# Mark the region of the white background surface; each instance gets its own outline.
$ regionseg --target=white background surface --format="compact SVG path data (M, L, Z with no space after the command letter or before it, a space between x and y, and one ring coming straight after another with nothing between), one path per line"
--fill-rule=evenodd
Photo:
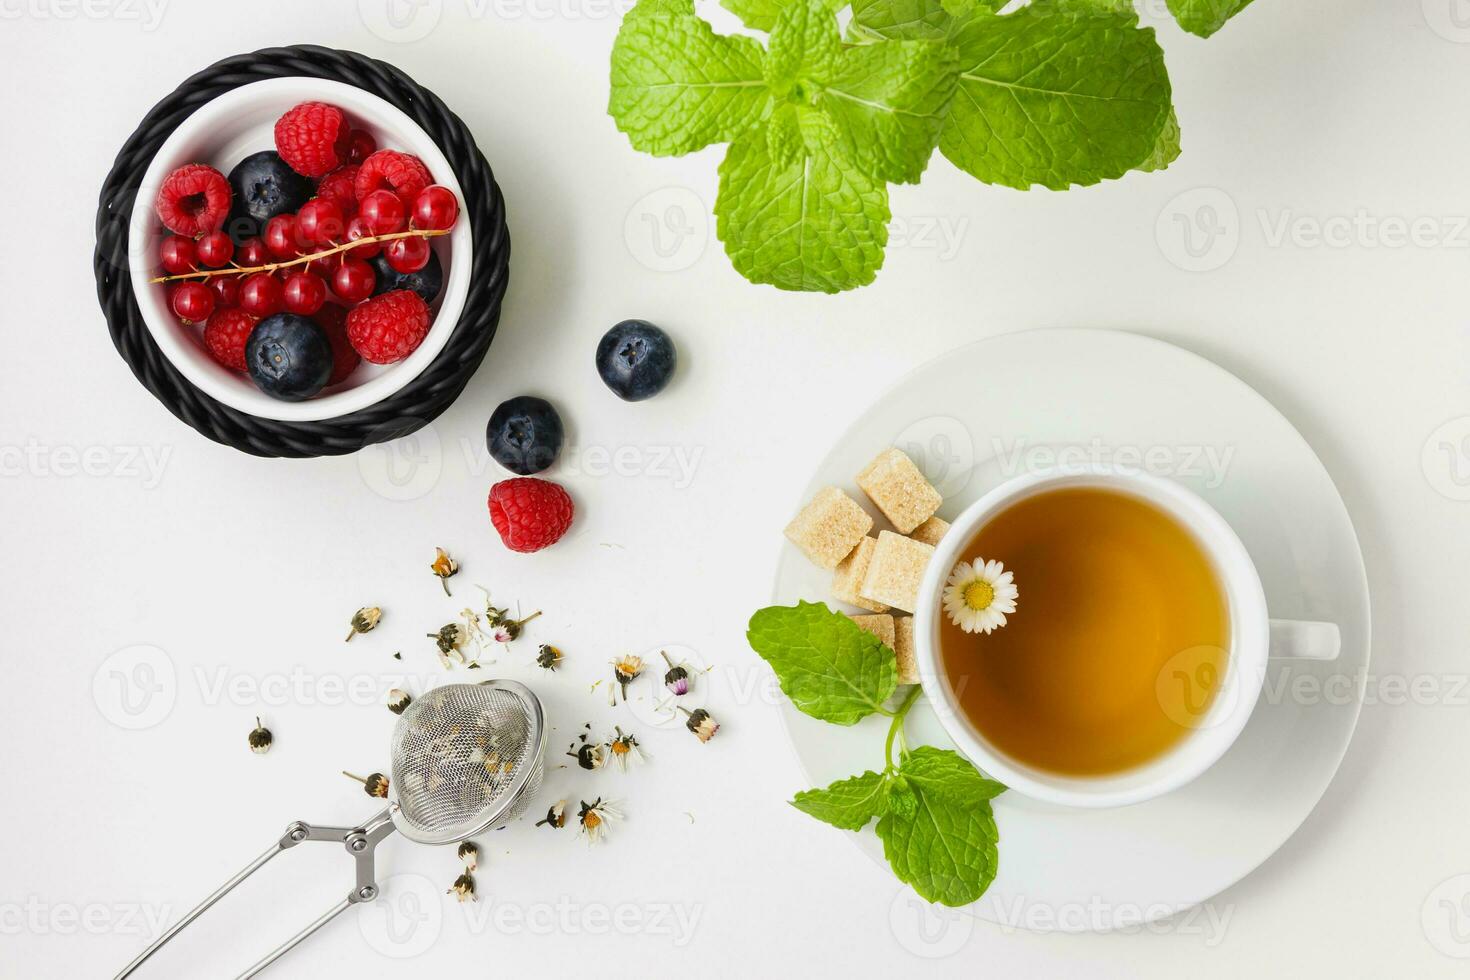
M0 845L0 975L109 976L148 941L143 918L176 916L276 838L289 819L351 823L373 807L337 770L383 768L391 718L377 700L397 670L439 680L424 634L477 596L473 582L547 613L493 669L535 682L551 710L556 751L588 720L599 730L630 716L588 689L614 653L683 643L717 666L705 690L725 730L705 747L681 730L643 728L653 761L634 775L553 770L546 796L618 797L628 817L605 848L523 824L486 840L480 903L467 914L432 899L456 874L452 854L392 840L380 852L387 894L421 898L418 930L391 932L350 913L281 964L280 976L856 975L1131 976L1452 976L1470 946L1469 852L1466 848L1465 570L1470 559L1470 354L1464 161L1469 150L1470 10L1456 0L1259 3L1208 43L1161 23L1184 132L1185 156L1167 172L1062 195L982 187L937 158L921 185L892 191L899 228L876 286L840 297L794 296L747 285L731 271L707 222L720 150L664 161L633 154L605 116L607 55L618 21L599 0L444 1L427 36L411 43L383 28L382 3L163 4L3 0L0 175L8 200L0 263L7 356L0 358L1 487L6 832ZM921 922L893 880L832 831L784 804L801 780L742 634L747 615L766 600L780 532L818 455L877 391L917 364L976 337L1054 324L1127 328L1174 341L1236 371L1294 419L1334 474L1360 531L1374 594L1374 676L1356 741L1319 810L1271 862L1196 916L1134 935L1047 936L943 917ZM90 264L95 195L117 149L152 103L216 57L293 40L351 48L394 61L442 96L473 128L508 198L513 242L512 286L491 355L459 402L413 445L344 459L264 462L206 442L159 407L114 354L93 296ZM498 400L529 390L560 404L575 442L560 473L581 507L574 533L553 551L527 559L504 552L486 519L483 497L499 473L483 452L482 425ZM151 976L229 976L338 899L351 877L346 856L328 847L287 853L161 955ZM682 345L679 383L655 402L625 406L603 390L590 365L597 336L627 315L666 325ZM113 677L136 644L162 650L156 725L122 728ZM660 272L643 216L695 201L673 272ZM1194 273L1175 218L1225 230ZM451 603L425 568L439 543L463 561ZM388 610L378 632L343 646L346 617L365 602ZM554 678L526 666L539 640L561 644L569 662ZM277 733L277 749L258 759L243 744L258 712ZM1389 248L1379 232L1426 217L1427 241ZM1311 227L1346 229L1340 244L1312 243ZM947 248L920 230L941 224L959 237ZM685 480L665 455L696 463ZM1406 699L1389 677L1420 685Z

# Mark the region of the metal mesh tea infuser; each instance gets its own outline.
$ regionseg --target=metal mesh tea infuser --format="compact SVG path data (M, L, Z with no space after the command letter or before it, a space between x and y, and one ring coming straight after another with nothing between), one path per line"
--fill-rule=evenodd
M343 844L356 863L356 883L345 898L242 974L240 980L253 977L352 905L373 901L377 896L373 849L396 829L412 841L435 846L457 842L513 820L523 812L541 785L546 730L541 702L530 689L515 681L493 680L478 684L457 684L440 687L412 702L397 721L391 740L389 806L358 827L320 826L298 821L289 825L282 838L171 927L116 976L123 980L183 929L276 855L302 842L319 841Z

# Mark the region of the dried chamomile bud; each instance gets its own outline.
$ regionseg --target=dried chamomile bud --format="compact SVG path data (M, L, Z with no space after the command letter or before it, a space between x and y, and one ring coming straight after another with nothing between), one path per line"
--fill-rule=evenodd
M536 822L535 826L546 825L553 829L559 829L565 826L566 819L565 812L566 800L560 800L549 808L545 818Z
M431 570L436 577L440 578L446 596L451 595L447 582L448 578L456 574L459 569L458 563L442 548L436 547L436 558L431 564Z
M546 644L540 644L536 660L537 665L548 670L555 671L562 661L563 656L559 648Z
M259 717L256 717L256 727L249 733L248 742L251 751L257 754L264 754L269 751L273 743L273 736L270 730L263 726Z
M475 900L475 881L471 874L465 873L458 876L453 883L447 893L454 894L461 903Z
M476 844L468 840L463 842L458 846L457 855L464 864L467 872L473 872L477 870L479 850Z
M386 798L389 787L389 779L383 773L371 773L366 779L343 770L343 774L363 784L365 792L372 797L381 798Z
M350 631L346 638L347 643L351 641L355 635L372 631L378 624L382 615L382 610L378 607L361 607L352 617L350 621Z
M686 727L699 738L702 743L707 742L718 732L720 726L716 723L705 709L701 708L691 711L680 706L679 710L684 712L688 717Z
M396 688L388 691L386 702L388 709L395 714L400 715L405 711L412 701L411 697L407 692Z
M669 665L669 669L664 676L664 686L675 696L681 696L689 692L690 686L690 677L688 669L682 664L675 664L664 651L660 651L661 655Z

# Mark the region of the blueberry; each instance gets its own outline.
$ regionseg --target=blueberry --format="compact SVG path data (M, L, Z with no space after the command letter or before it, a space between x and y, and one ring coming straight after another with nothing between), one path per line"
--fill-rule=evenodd
M245 158L230 173L228 179L233 195L233 203L225 228L237 244L247 238L260 235L269 219L281 214L294 213L314 195L313 182L290 168L275 151L261 151Z
M486 437L489 452L498 463L515 474L525 476L543 471L555 461L563 444L564 432L562 421L555 408L546 400L532 396L519 396L499 404L489 420Z
M633 319L619 322L603 336L597 348L596 363L601 378L615 394L626 401L639 401L655 396L668 385L676 369L677 353L673 341L663 330L645 321Z
M312 397L325 386L332 372L333 356L330 342L324 330L310 319L295 314L279 313L261 320L247 338L246 359L249 374L259 389L275 398L287 401L300 401Z
M373 295L378 295L389 291L405 289L417 292L426 303L432 303L442 289L443 279L442 267L438 254L431 250L428 264L421 270L411 273L402 273L393 269L382 253L368 260L377 273L377 284Z

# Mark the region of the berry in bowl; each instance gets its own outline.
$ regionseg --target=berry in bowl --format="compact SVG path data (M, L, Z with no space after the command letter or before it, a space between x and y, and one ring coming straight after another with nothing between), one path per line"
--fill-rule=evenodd
M396 393L427 367L448 342L468 293L472 246L468 219L461 214L462 193L448 161L430 138L403 112L364 90L338 82L294 76L257 82L227 92L195 111L163 144L145 173L131 221L130 278L144 320L157 345L192 385L226 405L258 417L286 421L321 421L360 411Z

